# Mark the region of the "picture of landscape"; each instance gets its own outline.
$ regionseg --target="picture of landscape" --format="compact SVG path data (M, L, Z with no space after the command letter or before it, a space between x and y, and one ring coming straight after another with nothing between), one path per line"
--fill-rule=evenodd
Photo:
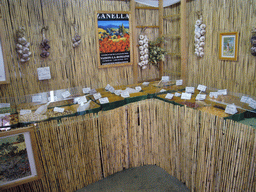
M3 183L9 182L25 177L30 176L31 174L30 166L28 158L24 134L19 134L17 135L13 135L5 137L1 137L0 140L0 185L5 184Z

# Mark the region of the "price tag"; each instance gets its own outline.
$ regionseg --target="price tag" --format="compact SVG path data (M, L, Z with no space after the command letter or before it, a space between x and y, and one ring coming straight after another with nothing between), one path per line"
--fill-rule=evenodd
M82 90L84 94L89 94L91 89L90 88L90 87L86 88L83 88Z
M31 110L20 110L20 115L30 114L31 112Z
M115 90L114 94L118 96L121 94L122 90Z
M200 83L197 88L199 91L205 92L207 88L208 87L204 85L200 85Z
M162 76L162 79L160 79L164 82L168 82L169 80L169 76Z
M238 112L236 106L233 104L229 104L231 105L227 105L225 111L225 113L231 114L232 115Z
M99 100L100 104L104 104L109 103L109 101L107 97L103 97L105 98L100 98Z
M62 97L65 98L69 98L67 97L71 96L70 92L68 91L66 91L62 93Z
M256 101L252 99L250 99L249 103L248 103L251 108L256 109Z
M90 95L96 94L98 92L94 89L91 89L89 92Z
M136 88L135 86L135 90L140 91L142 90L141 86L137 86Z
M42 97L40 96L32 96L32 101L33 103L42 102Z
M159 93L166 92L166 91L167 90L163 89L159 91L161 92Z
M206 98L206 94L199 94L196 96L196 100L201 101L205 100Z
M10 107L10 103L0 103L0 108L5 108L8 107L6 108Z
M55 107L53 111L56 112L63 113L65 109L63 108Z
M144 86L148 86L149 84L149 82L143 82L142 85Z
M42 68L37 68L38 75L38 79L40 80L44 80L51 79L50 68L51 67L44 67Z
M97 100L101 98L101 94L100 93L96 93L94 94L93 95L95 100Z
M56 95L55 97L54 95L54 97L48 97L48 101L51 102L53 102L58 100Z
M240 102L247 103L248 103L248 102L250 98L246 96L242 96Z
M110 86L111 87L108 83L107 86L106 85L105 90L109 91Z
M7 128L0 128L1 131L7 131L11 129L10 127L5 127Z
M166 97L164 98L168 99L172 99L174 95L175 94L167 93Z
M192 95L191 93L182 93L181 98L182 99L186 100L190 100Z
M227 89L222 89L224 90L218 90L219 95L227 95Z
M3 113L5 114L0 114L0 118L10 115L10 113Z
M114 93L115 91L114 87L110 87L109 90L109 92Z
M180 97L181 95L181 94L177 92L173 95L176 97Z
M126 98L130 97L129 92L127 91L122 91L121 93L121 97Z
M179 86L183 84L183 80L176 80L176 85Z
M86 96L82 96L80 97L74 98L74 103L83 104L81 103L86 103L87 101L87 100Z
M193 87L186 87L185 92L188 93L194 93L195 88Z
M209 96L212 98L213 98L217 99L219 94L218 92L210 92Z

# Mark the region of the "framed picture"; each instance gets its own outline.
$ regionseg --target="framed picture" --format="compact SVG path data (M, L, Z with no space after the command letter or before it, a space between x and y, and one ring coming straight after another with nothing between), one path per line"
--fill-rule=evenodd
M222 60L228 60L237 61L238 42L238 32L228 32L226 33L220 33L219 40L219 58Z
M97 28L96 32L98 61L98 67L101 68L114 67L121 66L132 65L132 38L130 18L130 12L109 12L105 11L103 12L96 12L96 24Z
M34 127L27 127L29 128L24 128L11 131L1 132L0 135L0 189L7 188L26 183L40 178L41 175L37 151L35 138Z

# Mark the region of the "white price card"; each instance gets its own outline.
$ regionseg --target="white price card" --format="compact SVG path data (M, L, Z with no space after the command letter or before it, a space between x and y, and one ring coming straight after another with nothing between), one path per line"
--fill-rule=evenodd
M121 95L122 90L115 90L114 94L118 96Z
M78 97L74 98L74 103L83 104L81 103L86 103L87 101L87 100L86 96L80 96L82 97Z
M219 95L227 95L227 89L222 89L224 90L218 90Z
M0 118L10 115L10 113L3 113L5 114L0 114Z
M207 88L207 86L199 84L197 88L199 91L205 92Z
M109 103L108 97L103 97L105 98L100 98L99 100L100 104L104 104Z
M144 86L148 86L149 84L149 82L143 82L142 85Z
M159 91L161 92L159 93L166 92L166 91L167 90L163 89Z
M181 98L182 99L186 100L190 100L192 95L191 93L182 93Z
M142 90L141 86L137 86L136 88L135 86L135 90L140 91Z
M242 96L240 102L247 103L248 103L248 102L250 98L246 96Z
M32 102L35 103L42 102L42 96L32 96Z
M176 97L180 97L181 95L181 94L177 92L173 95Z
M179 86L183 84L183 80L176 80L176 85Z
M201 101L205 100L206 98L206 94L199 94L196 96L196 100Z
M162 76L162 77L161 81L166 82L168 82L170 80L169 77L170 76Z
M66 91L62 93L62 97L65 98L69 98L67 97L71 96L70 92L68 91Z
M55 97L48 97L48 101L51 102L57 101L58 100L57 96L53 96Z
M115 91L114 87L110 87L109 90L109 92L114 93Z
M84 94L89 94L89 93L91 89L90 87L86 88L83 88L82 90Z
M50 67L44 67L40 68L37 68L38 75L38 79L40 80L44 80L51 79Z
M106 85L105 90L109 91L110 86L111 87L108 83L107 86Z
M250 99L249 103L248 103L251 108L256 109L256 101L252 99Z
M209 95L212 99L213 98L217 99L219 95L219 92L210 92Z
M238 112L236 106L233 104L229 104L231 105L227 105L225 111L225 113L231 114L232 115Z
M10 107L10 103L0 103L0 108L3 108Z
M20 110L20 115L30 114L31 112L31 110Z
M167 93L166 97L164 98L168 99L172 99L174 95L175 94Z
M91 89L89 92L90 95L92 95L98 92L94 89Z
M121 97L126 98L130 97L129 92L127 91L122 91L121 93Z
M194 93L195 88L193 87L186 87L185 92L188 93Z
M94 94L93 95L94 99L97 100L101 98L101 94L100 93L96 93Z
M65 109L64 108L56 107L55 107L53 111L56 112L63 113Z

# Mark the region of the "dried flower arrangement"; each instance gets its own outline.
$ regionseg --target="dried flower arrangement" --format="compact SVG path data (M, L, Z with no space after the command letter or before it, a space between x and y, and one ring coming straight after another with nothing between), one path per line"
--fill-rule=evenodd
M159 69L159 61L164 61L164 55L167 53L165 49L160 46L163 41L164 43L164 37L162 36L163 37L159 37L154 41L149 41L149 63L155 66Z

